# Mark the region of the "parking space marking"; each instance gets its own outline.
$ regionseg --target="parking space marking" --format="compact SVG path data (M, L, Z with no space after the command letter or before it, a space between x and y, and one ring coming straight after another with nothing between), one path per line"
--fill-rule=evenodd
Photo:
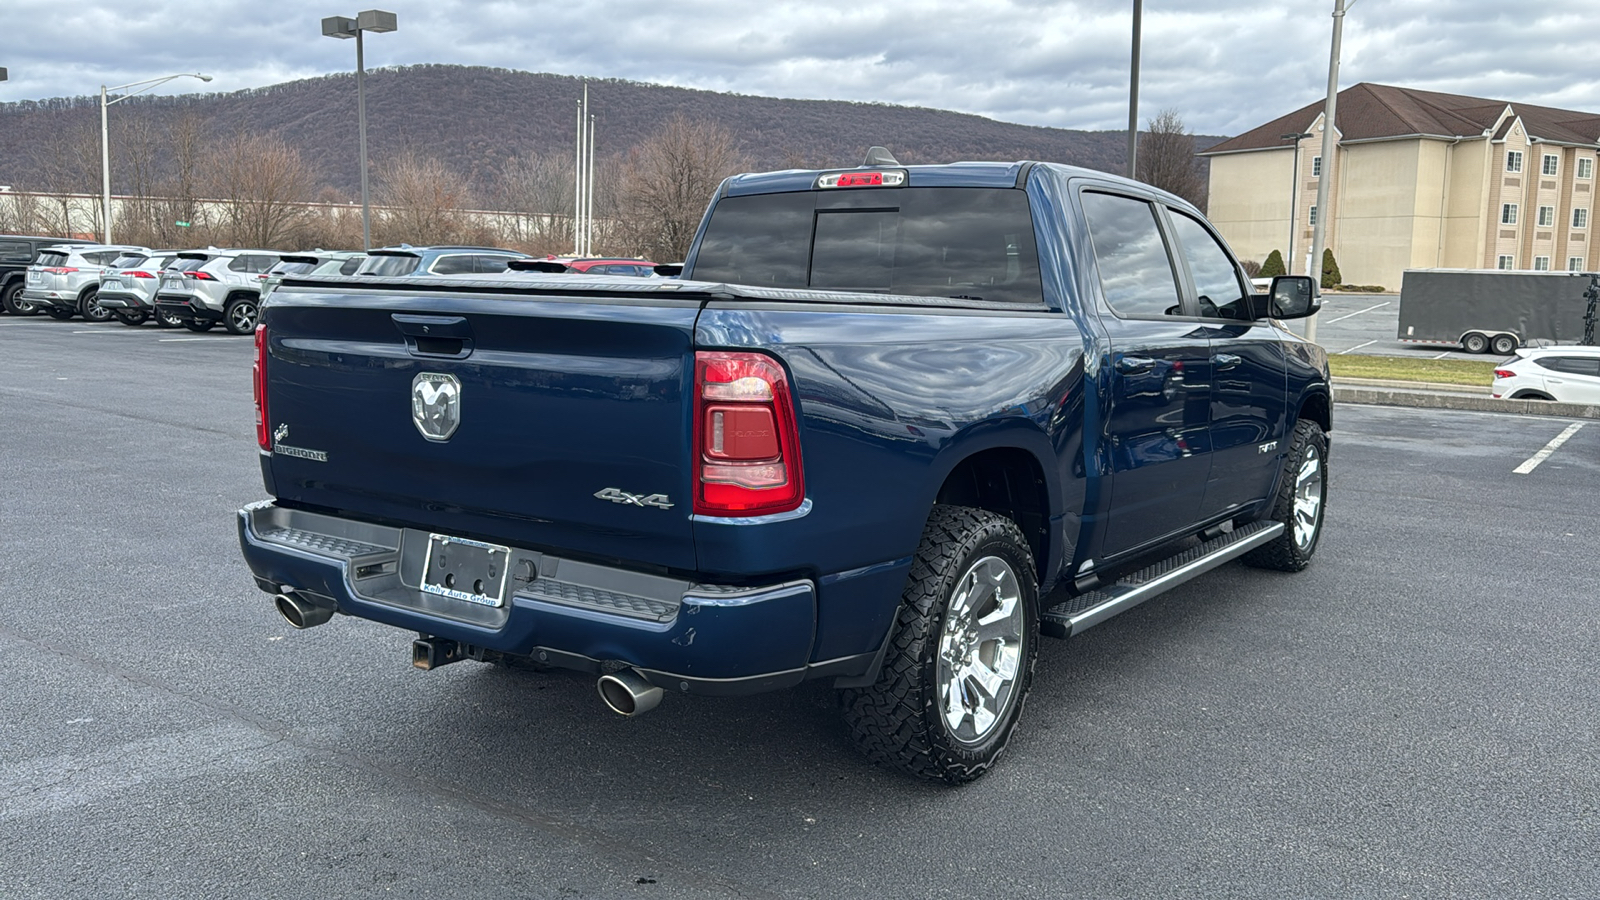
M1325 322L1322 324L1332 324L1364 313L1373 311L1390 305L1390 301L1386 301L1377 305L1332 319Z
M118 331L107 329L97 329L93 330L77 330L68 332L72 334L114 334L127 333L131 334L136 332L130 329L122 331Z
M204 337L186 337L184 338L164 338L158 339L158 342L179 342L202 341L214 340L214 338Z
M1514 474L1529 474L1550 456L1574 434L1583 427L1583 423L1574 423L1546 445L1543 449L1514 469Z
M1433 359L1442 359L1447 357L1455 351L1446 351L1432 358Z
M1371 340L1339 352L1336 355L1346 354L1370 345L1376 343L1376 340Z

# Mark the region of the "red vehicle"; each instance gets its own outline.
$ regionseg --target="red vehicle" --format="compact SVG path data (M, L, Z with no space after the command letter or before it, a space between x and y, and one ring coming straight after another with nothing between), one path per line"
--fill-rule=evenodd
M655 263L640 258L584 258L582 259L564 260L570 272L586 274L632 276L648 277L654 275Z

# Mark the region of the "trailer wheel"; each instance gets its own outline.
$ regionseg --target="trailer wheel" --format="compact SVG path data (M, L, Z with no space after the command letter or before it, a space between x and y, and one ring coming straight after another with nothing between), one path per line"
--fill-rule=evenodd
M1491 342L1491 349L1494 354L1504 356L1512 354L1518 347L1520 342L1513 334L1501 334L1494 337Z
M1489 340L1486 335L1476 332L1471 332L1464 335L1461 340L1461 346L1465 352L1475 354L1483 354L1488 350Z

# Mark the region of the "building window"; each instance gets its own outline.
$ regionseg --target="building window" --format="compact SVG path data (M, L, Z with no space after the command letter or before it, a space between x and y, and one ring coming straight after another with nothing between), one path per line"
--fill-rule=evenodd
M1506 159L1506 172L1519 173L1522 171L1522 163L1523 153L1520 151L1508 151Z
M1517 218L1518 208L1517 204L1508 203L1502 205L1501 224L1513 225L1517 223Z
M1513 267L1513 257L1509 255L1498 255L1497 268L1501 270L1511 270Z
M1542 175L1552 176L1556 175L1558 171L1558 156L1554 154L1544 154L1542 158Z
M1320 177L1321 173L1321 167L1322 157L1319 155L1313 157L1311 168L1311 173L1312 177Z
M1572 223L1572 228L1577 229L1581 229L1586 228L1587 222L1587 208L1576 208L1573 210Z
M1590 158L1581 158L1577 160L1577 172L1576 177L1580 179L1592 179L1594 159Z
M1317 224L1317 213L1318 211L1317 206L1313 204L1309 208L1309 225L1313 227Z
M1550 257L1546 256L1535 256L1533 268L1537 271L1550 271Z
M1537 222L1538 227L1552 227L1554 222L1554 208L1551 206L1542 206L1538 207Z
M1583 270L1584 257L1569 257L1567 267L1570 272L1579 272Z

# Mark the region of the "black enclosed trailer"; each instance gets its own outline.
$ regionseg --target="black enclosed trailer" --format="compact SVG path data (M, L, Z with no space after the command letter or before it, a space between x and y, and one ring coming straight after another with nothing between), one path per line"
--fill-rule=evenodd
M1588 278L1587 273L1444 269L1417 269L1404 271L1397 338L1404 342L1457 345L1467 352L1508 355L1518 347L1543 341L1569 343L1583 340Z

